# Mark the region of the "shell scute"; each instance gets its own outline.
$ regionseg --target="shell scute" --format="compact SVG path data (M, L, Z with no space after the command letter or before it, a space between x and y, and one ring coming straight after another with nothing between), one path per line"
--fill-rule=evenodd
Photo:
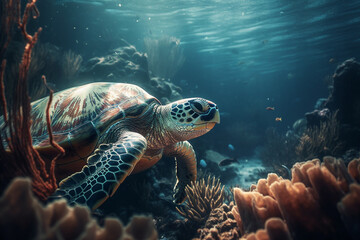
M71 88L54 94L50 109L51 126L55 137L60 141L65 139L67 134L75 131L90 123L98 130L121 119L128 117L135 117L142 113L147 107L149 103L153 101L158 102L158 100L136 85L119 83L104 83L93 83L78 87ZM44 146L48 144L47 140L48 136L45 111L48 101L48 97L32 102L32 109L31 114L32 120L31 133L34 138L42 139L36 143Z

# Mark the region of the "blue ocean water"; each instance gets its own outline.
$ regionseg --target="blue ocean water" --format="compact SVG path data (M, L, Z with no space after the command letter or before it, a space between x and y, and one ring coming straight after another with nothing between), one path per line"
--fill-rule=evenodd
M225 150L228 144L234 145L239 154L251 154L256 145L263 143L265 130L270 127L274 127L283 132L289 129L296 120L303 117L305 112L312 111L317 99L328 96L328 77L332 75L338 64L351 57L360 58L360 1L320 0L316 1L300 0L295 1L275 0L181 0L177 1L165 0L156 1L146 0L88 0L70 1L58 0L51 3L39 0L38 4L41 15L38 21L45 28L40 38L65 49L71 49L87 58L98 56L100 52L116 46L121 37L141 51L145 51L144 38L160 38L164 36L172 36L179 39L186 59L184 65L171 81L183 88L183 97L199 96L212 100L218 104L222 114L222 123L206 136L212 146L220 147ZM265 107L274 107L276 111L267 111ZM275 121L275 117L281 117L282 121Z
M354 61L346 61L355 71L346 76L338 74L335 80L341 96L328 102L327 108L313 115L313 123L308 125L308 136L303 135L306 123L298 124L303 131L294 131L293 122L304 118L305 113L319 107L330 94L332 76L338 65L350 58L360 59L360 1L340 0L196 0L156 0L36 0L41 16L30 21L27 30L31 35L42 26L39 40L32 50L31 63L25 74L17 72L24 48L23 37L19 30L1 31L11 35L12 39L6 50L5 90L12 89L14 80L27 76L28 92L32 101L49 95L49 91L39 79L45 74L50 87L57 91L95 81L131 82L140 85L162 101L167 103L179 98L200 97L214 101L220 109L221 121L209 133L189 141L194 148L198 165L194 164L194 155L187 143L181 150L176 145L176 161L169 142L160 133L171 133L169 141L178 140L179 135L161 126L170 123L152 118L151 111L134 111L143 109L131 108L125 121L121 120L103 131L96 126L106 126L116 107L105 113L90 112L94 119L84 122L73 118L87 111L92 97L103 100L97 92L80 104L88 88L80 88L76 91L81 97L62 98L55 103L60 111L50 117L53 124L64 113L69 113L64 118L76 127L55 132L55 139L66 136L66 140L60 143L66 150L65 157L56 161L55 171L57 182L79 170L86 163L85 154L92 151L93 144L106 142L88 160L89 168L83 168L82 173L71 175L48 200L65 197L83 204L88 197L87 205L98 208L91 213L100 225L107 225L103 218L109 216L121 219L125 224L135 214L150 214L161 239L189 239L205 232L190 217L181 218L173 200L178 200L186 183L194 179L217 179L225 186L224 203L229 207L234 198L229 187L235 186L246 189L269 173L275 173L285 179L303 179L308 191L301 195L311 200L303 216L293 211L301 220L292 222L290 210L283 211L278 196L285 196L287 203L300 201L300 196L279 194L275 199L291 235L298 238L308 233L326 239L331 237L357 235L356 231L350 233L353 219L346 217L351 212L344 202L346 184L356 184L345 171L335 172L344 167L343 161L334 158L342 157L345 164L359 156L358 109L347 102L358 103L356 85L359 67ZM23 129L27 114L25 104L19 106L11 91L5 93L7 102L14 105L10 112L10 125L0 115L1 135L7 137L8 125L11 138L16 134L27 137L24 141L11 141L11 147L21 143L33 144L49 166L51 150L36 143L46 135L29 140ZM190 117L213 121L206 128L218 121L217 106L197 100L182 104L173 105L172 118L180 118L179 122L194 123ZM26 172L29 165L40 166L40 161L26 161L30 154L12 156L10 149L9 157L2 158L5 167L0 174L1 179L9 179L14 175L36 175L47 180L44 174ZM157 49L153 41L151 47L162 54L179 57L179 61L169 58L163 66L171 69L177 63L182 66L167 77L163 77L151 67L150 41L161 39L168 40ZM322 158L329 171L319 172L320 178L315 175L319 164L306 174L301 170L290 170L294 163L316 157ZM230 234L253 231L244 226L248 219L243 218L242 226L235 227L233 208L230 215L221 214L227 223L222 226L209 221L211 227L218 227ZM135 133L125 140L123 129L136 131L148 138L146 153L140 157L142 149L147 144L142 140L134 143ZM137 174L131 166L135 161L135 155L143 166L156 162L156 166ZM301 227L306 216L312 217L317 212L319 226ZM219 202L216 196L197 201L200 211L202 201ZM316 210L324 199L331 200L326 209ZM310 128L324 123L328 124L320 132ZM258 225L259 218L249 216L251 226ZM37 123L41 115L32 114L32 123ZM11 232L17 224L17 217L9 217L15 224L9 228ZM90 227L83 228L94 233L94 223L92 219ZM255 195L251 207L256 207L259 198ZM342 183L340 188L334 183L335 178ZM63 225L64 232L73 226ZM0 152L5 156L6 144ZM328 219L325 225L320 224L322 219ZM231 224L236 231L227 231ZM123 105L126 111L132 103ZM198 126L204 134L204 124ZM114 195L107 199L108 194L113 190ZM139 112L144 113L140 118L135 118ZM277 195L271 186L272 196ZM20 86L16 92L27 88ZM122 142L117 141L120 132ZM319 190L319 186L331 191ZM273 174L268 183L276 178ZM326 186L320 182L333 183ZM90 126L92 135L85 126ZM164 151L157 149L165 145ZM206 187L210 192L214 187Z

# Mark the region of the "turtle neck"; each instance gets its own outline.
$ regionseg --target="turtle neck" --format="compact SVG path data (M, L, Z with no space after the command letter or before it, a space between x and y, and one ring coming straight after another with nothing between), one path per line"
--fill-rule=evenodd
M171 127L171 122L169 121L171 109L171 103L166 105L155 105L152 110L153 115L151 120L150 129L146 138L148 142L148 148L155 149L159 149L164 147L175 143L179 141L176 137L175 131Z

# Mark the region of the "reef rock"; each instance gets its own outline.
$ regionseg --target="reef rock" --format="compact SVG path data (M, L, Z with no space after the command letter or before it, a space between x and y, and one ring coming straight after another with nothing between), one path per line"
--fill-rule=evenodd
M87 82L105 81L114 82L122 82L135 84L143 88L151 94L158 98L164 103L165 103L182 98L181 95L181 88L175 85L169 81L162 78L150 76L148 66L148 58L146 54L138 52L135 47L123 41L125 45L115 49L110 54L103 56L89 59L83 68L80 77Z
M344 62L338 66L333 76L333 90L325 104L324 108L328 108L332 111L339 109L339 121L343 124L348 124L353 126L360 127L360 94L359 96L360 88L360 63L356 62L355 59L349 59Z
M138 52L134 46L128 45L129 46L120 47L113 50L111 54L104 56L100 57L96 57L89 59L84 68L81 75L88 77L91 82L91 80L112 81L119 81L120 78L123 81L132 81L135 83L141 83L145 81L149 81L148 67L147 63L147 59L146 55Z
M338 110L337 118L341 126L340 129L340 136L339 141L344 142L344 149L346 150L353 147L359 147L360 137L360 63L356 62L353 58L345 61L338 66L332 77L333 79L333 87L327 100L321 104L318 109L306 114L307 124L308 127L319 126L320 122L327 120L330 113L334 113Z

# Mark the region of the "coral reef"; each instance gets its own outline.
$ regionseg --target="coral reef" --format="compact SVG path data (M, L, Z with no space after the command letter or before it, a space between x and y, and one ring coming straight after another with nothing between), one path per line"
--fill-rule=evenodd
M159 39L155 39L145 38L144 41L147 56L148 56L149 69L153 76L162 78L166 79L173 78L175 74L179 71L185 62L185 58L182 50L180 46L180 40L174 37L165 36Z
M3 239L128 239L145 240L158 239L157 234L152 219L147 217L139 216L134 216L129 224L125 228L119 220L112 218L106 218L104 222L104 227L100 227L95 220L90 215L89 209L81 206L69 207L64 199L50 204L45 207L34 198L31 189L31 184L30 179L16 178L9 186L0 200L0 238Z
M302 160L306 160L316 158L322 158L327 155L337 156L342 150L342 144L339 138L340 129L340 125L337 119L338 111L333 112L335 113L329 113L326 120L320 122L320 126L315 125L308 128L301 137L298 144L296 148L296 153Z
M185 190L187 196L187 200L183 206L176 207L179 213L190 221L200 223L206 221L210 213L213 209L217 208L223 204L224 198L224 186L221 187L220 179L216 180L216 177L210 178L210 175L207 180L203 179L195 182L191 182L191 186L187 186Z
M357 239L360 233L360 187L359 183L360 169L360 159L353 159L346 169L343 161L332 157L324 157L322 164L318 158L310 161L295 164L292 169L292 180L285 180L275 174L269 174L267 179L260 179L257 184L252 186L249 192L236 188L234 190L235 207L231 209L231 203L228 208L221 206L228 218L224 218L224 213L218 209L212 211L210 215L218 220L204 228L198 230L202 239L239 239L234 236L235 230L231 228L224 230L218 227L226 222L229 218L236 221L239 233L243 239L333 239Z
M156 77L150 77L148 67L148 59L146 55L137 51L135 47L123 40L120 47L112 51L112 53L101 57L95 57L87 61L82 70L80 76L81 79L85 79L92 82L99 81L122 82L126 82L138 85L143 88L151 94L159 98L162 103L167 103L170 101L176 100L181 98L180 91L181 93L181 88L162 78Z
M325 113L329 112L333 113L338 110L339 111L337 115L340 126L339 133L339 139L343 144L343 152L352 148L359 148L360 136L360 98L358 93L360 90L360 63L356 62L355 59L348 59L338 66L332 77L333 86L329 96L325 102L321 106L318 110L306 114L307 124L309 128L313 126L319 126L321 121L326 120Z
M239 218L239 214L237 208L232 201L228 205L224 204L220 207L215 209L211 212L209 217L205 224L204 228L198 230L199 237L193 240L208 239L236 240L240 238L240 234L238 230L236 218Z
M295 164L292 170L293 177L291 181L287 180L283 180L275 175L269 175L267 180L259 180L257 186L253 188L251 192L246 193L237 188L234 192L235 200L242 220L240 227L242 234L246 234L250 232L265 226L270 227L283 225L282 229L288 228L287 236L292 236L288 239L349 239L358 237L352 232L346 229L359 229L359 219L360 215L350 217L352 221L344 221L346 215L360 210L359 206L349 203L357 199L358 202L360 196L355 193L359 188L358 183L354 183L354 178L359 171L358 165L360 160L356 158L349 167L349 171L346 171L343 161L330 157L326 157L321 165L318 159L302 163ZM248 222L249 218L252 225L255 219L259 226L249 228ZM272 217L283 220L276 220L276 222L269 222ZM341 207L346 202L347 209L343 211L340 209L346 209ZM245 213L250 213L251 218ZM353 171L356 175L351 175Z
M333 90L330 95L325 104L324 103L324 108L328 108L332 111L339 109L339 121L343 124L347 124L355 126L360 127L360 100L358 92L360 91L360 63L356 62L355 59L348 59L338 66L333 76Z

